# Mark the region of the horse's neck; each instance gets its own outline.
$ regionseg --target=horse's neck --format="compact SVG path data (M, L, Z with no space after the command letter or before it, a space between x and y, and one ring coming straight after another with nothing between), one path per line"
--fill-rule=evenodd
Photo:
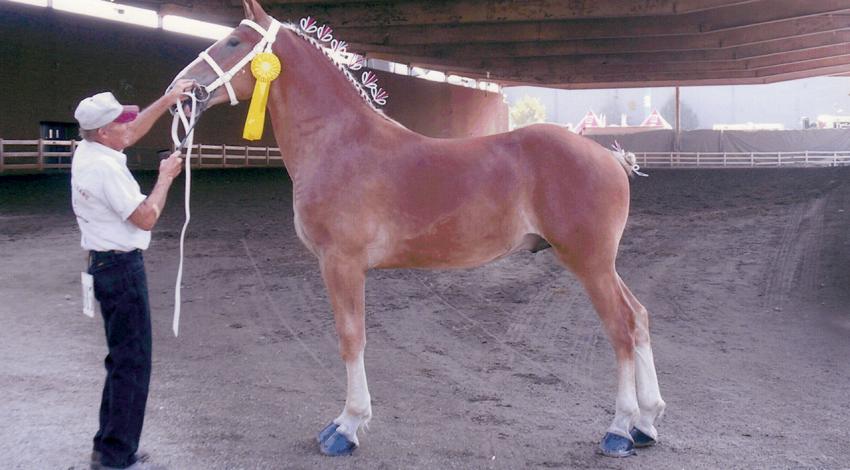
M389 123L361 98L359 92L334 63L312 44L290 31L282 31L273 49L281 60L283 71L280 79L275 81L270 99L269 110L277 142L281 149L288 172L295 178L308 160L313 164L322 163L316 160L331 159L351 141L366 138L379 127Z

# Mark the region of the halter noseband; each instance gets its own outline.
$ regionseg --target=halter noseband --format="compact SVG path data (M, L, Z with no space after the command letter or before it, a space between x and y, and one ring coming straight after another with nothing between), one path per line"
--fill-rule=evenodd
M206 62L219 77L207 86L199 87L206 92L207 99L214 90L223 85L225 86L230 100L230 105L237 105L239 102L232 87L231 80L239 70L240 70L258 54L262 52L271 52L273 44L275 41L281 25L277 20L273 19L267 31L258 24L250 20L245 19L241 21L240 25L246 25L254 29L262 36L260 40L249 53L229 70L226 73L207 52L212 46L201 52L198 58L181 71L178 77L182 77L185 72L202 60Z

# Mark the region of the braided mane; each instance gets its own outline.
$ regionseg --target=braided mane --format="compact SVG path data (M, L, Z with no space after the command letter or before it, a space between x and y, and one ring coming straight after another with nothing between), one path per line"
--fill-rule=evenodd
M366 65L366 58L360 55L346 52L347 43L333 38L332 30L328 25L317 26L317 21L309 16L300 20L298 25L290 23L281 23L281 27L285 28L295 33L300 37L314 46L333 62L357 91L361 97L373 110L386 117L383 111L378 107L385 105L389 94L383 89L377 86L377 74L368 70L362 72L359 80L355 75Z

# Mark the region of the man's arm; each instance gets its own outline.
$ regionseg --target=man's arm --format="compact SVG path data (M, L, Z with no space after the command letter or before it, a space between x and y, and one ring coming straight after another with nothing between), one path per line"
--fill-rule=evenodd
M160 163L159 175L156 184L148 197L143 201L129 217L130 222L143 230L149 231L153 229L158 220L165 205L169 189L174 179L178 176L182 169L182 164L183 160L180 156L180 150L173 153L166 159Z
M180 100L183 92L190 89L194 86L194 80L181 79L175 82L174 86L165 94L149 106L140 112L136 119L129 124L128 128L131 134L128 147L133 145L150 131L151 127L166 110Z

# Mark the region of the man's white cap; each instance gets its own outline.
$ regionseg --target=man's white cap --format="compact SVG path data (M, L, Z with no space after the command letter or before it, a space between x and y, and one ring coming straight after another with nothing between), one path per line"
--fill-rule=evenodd
M89 130L97 129L114 121L121 122L129 122L135 119L139 112L139 106L125 106L120 104L111 92L104 92L84 99L80 102L75 111L74 115L80 125L80 129Z

